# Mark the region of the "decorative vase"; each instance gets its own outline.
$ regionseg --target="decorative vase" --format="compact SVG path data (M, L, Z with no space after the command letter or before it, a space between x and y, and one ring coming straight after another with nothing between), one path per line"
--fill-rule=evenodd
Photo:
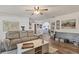
M21 26L23 32L24 30L25 32L25 26Z

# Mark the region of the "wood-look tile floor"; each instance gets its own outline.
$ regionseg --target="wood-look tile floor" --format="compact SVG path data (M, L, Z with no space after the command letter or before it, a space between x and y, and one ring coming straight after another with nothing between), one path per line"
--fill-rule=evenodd
M57 51L52 54L78 54L79 52L75 51L72 49L66 48L68 47L63 47L56 43L56 45L53 40L52 41L51 38L49 42L51 47L58 49Z

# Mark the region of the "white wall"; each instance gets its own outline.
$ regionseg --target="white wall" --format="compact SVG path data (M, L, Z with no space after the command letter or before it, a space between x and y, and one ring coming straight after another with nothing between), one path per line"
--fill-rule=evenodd
M1 16L0 14L0 38L1 40L5 38L5 33L7 33L3 31L3 20L10 21L18 21L20 25L19 28L21 31L21 27L22 25L25 26L25 30L28 30L29 28L29 19L26 17L20 17L16 16L6 15L5 16L3 15Z
M61 20L59 21L63 20L74 19L76 19L76 28L74 29L64 29L56 30L55 28L56 31L61 32L66 32L75 33L79 33L79 12L74 12L76 13L66 14L68 15L63 15L53 18L52 17L50 22L56 21L55 22L57 21L55 20ZM61 29L61 26L60 27Z

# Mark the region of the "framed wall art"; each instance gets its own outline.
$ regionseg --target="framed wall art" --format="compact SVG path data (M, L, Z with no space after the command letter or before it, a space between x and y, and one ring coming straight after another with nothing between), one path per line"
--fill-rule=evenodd
M69 20L65 20L61 21L61 28L64 29L75 29L76 27L76 19L67 19Z
M17 21L18 22L8 21L3 21L3 31L18 31L19 29L19 22Z

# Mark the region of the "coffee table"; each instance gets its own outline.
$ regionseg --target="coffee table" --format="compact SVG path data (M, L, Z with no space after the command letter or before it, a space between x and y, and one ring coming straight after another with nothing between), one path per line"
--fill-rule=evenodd
M17 54L24 54L22 53L31 54L42 54L50 52L49 51L49 42L44 40L44 43L42 43L42 39L36 39L38 40L34 40L30 41L17 44ZM24 43L33 43L34 45L34 47L32 48L28 48L22 49L22 47Z

